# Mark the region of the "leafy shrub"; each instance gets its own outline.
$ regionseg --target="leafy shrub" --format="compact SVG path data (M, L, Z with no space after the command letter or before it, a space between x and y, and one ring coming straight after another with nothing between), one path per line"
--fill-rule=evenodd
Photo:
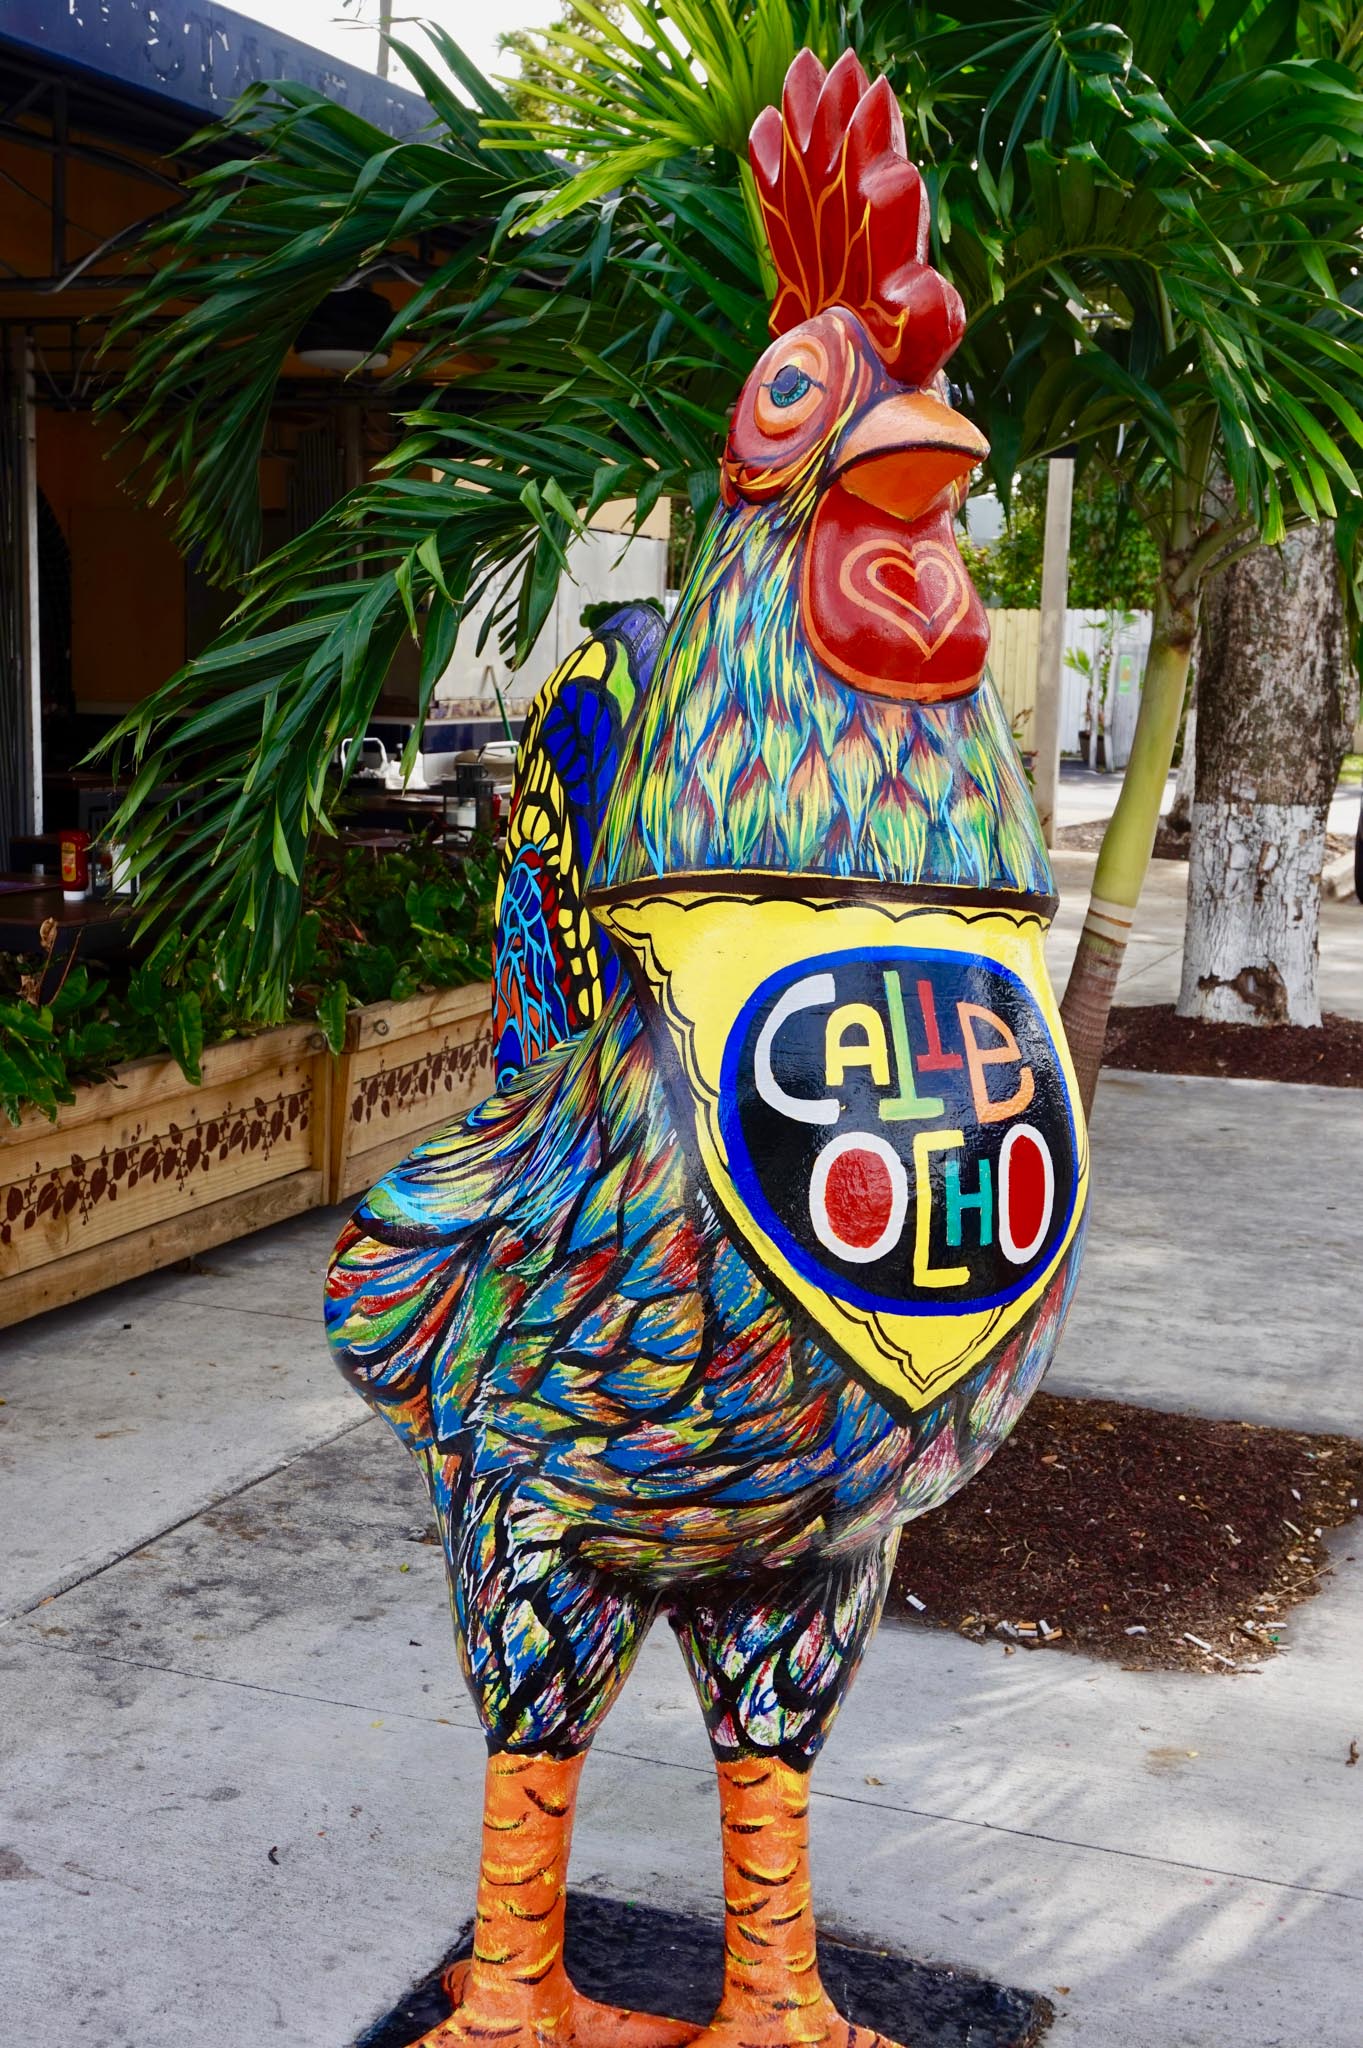
M489 909L495 885L495 851L478 847L454 870L436 845L423 838L404 851L375 854L355 848L321 852L305 879L307 908L292 1015L316 1020L334 1053L344 1043L346 1013L353 1003L404 999L424 990L459 986L491 975ZM203 1050L252 1029L224 998L221 949L202 946L170 984L154 961L94 969L75 959L44 1002L39 991L53 980L49 947L44 957L0 956L0 1108L13 1124L30 1104L53 1119L79 1083L103 1079L121 1062L169 1052L191 1084L199 1085Z
M432 842L422 839L403 851L376 856L360 848L346 848L333 860L320 860L307 878L296 991L302 1014L317 1016L333 1049L338 1051L349 1001L403 1000L421 990L452 987L488 977L491 972L486 911L495 887L495 856L486 850L469 856L454 870Z
M1075 484L1068 566L1068 605L1076 609L1147 609L1152 605L1158 570L1158 554L1147 532L1110 480L1091 467ZM1000 538L985 547L963 540L962 549L971 577L985 602L1011 608L1036 608L1040 602L1047 477L1045 462L1025 464L1015 482L1010 520Z
M232 1019L219 994L212 961L200 954L189 962L179 985L170 988L151 963L109 976L74 959L49 1000L39 1003L37 991L49 977L46 957L30 961L0 956L0 1107L12 1123L29 1103L54 1118L60 1104L72 1102L76 1084L104 1078L120 1062L169 1051L192 1084L200 1082L203 1045L235 1036Z

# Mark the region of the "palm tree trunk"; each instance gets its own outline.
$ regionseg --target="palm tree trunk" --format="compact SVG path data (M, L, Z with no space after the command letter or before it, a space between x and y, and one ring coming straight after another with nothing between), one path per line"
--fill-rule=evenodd
M1091 1108L1099 1072L1106 1027L1135 912L1153 848L1162 799L1181 715L1197 615L1197 599L1176 594L1167 571L1157 588L1150 645L1132 748L1118 800L1104 836L1094 874L1090 904L1061 1008L1085 1113Z
M1179 1015L1206 1021L1319 1026L1320 1012L1316 981L1321 873L1328 808L1347 741L1352 682L1345 650L1343 606L1333 528L1326 523L1290 535L1279 547L1260 547L1227 568L1210 587L1202 618L1199 722L1187 918Z
M1174 793L1164 822L1170 831L1185 835L1191 830L1191 810L1194 792L1197 722L1198 715L1196 681L1194 681L1183 726L1183 749L1176 777ZM1206 629L1200 623L1200 632Z

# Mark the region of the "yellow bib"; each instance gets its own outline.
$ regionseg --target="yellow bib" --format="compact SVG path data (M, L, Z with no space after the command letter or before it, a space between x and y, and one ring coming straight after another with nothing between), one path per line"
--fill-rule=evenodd
M706 874L609 888L591 898L592 913L623 949L663 1062L687 1149L740 1248L779 1295L810 1318L856 1376L905 1412L927 1407L995 1348L1042 1296L1078 1230L1088 1192L1088 1147L1075 1082L1041 948L1053 905L1048 898L749 874Z

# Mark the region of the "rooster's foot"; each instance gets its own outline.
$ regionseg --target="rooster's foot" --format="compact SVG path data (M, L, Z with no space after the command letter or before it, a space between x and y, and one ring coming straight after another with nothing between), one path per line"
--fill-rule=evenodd
M469 1963L461 1960L447 1971L444 1982L452 2007L450 2017L413 2044L413 2048L685 2048L699 2033L695 2025L602 2004L587 1998L566 1982L562 1998L537 1997L522 2020L471 2012L465 1997Z
M739 2018L718 2018L691 2038L690 2048L898 2048L896 2044L872 2029L855 2026L842 2017L826 1996L816 2006L800 2009L792 2003L767 2009L752 2005Z

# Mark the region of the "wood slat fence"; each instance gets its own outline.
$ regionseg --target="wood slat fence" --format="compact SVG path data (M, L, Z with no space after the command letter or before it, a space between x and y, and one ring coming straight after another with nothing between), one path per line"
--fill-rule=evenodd
M1032 718L1036 697L1040 631L1039 610L1000 608L988 612L992 640L988 667L1022 752L1033 747ZM1108 683L1106 719L1109 765L1123 768L1128 757L1150 629L1149 613L1125 614L1117 635ZM1064 753L1078 753L1080 731L1088 722L1088 683L1085 675L1067 663L1063 672L1061 718L1061 748ZM1097 662L1104 633L1105 615L1097 609L1071 609L1067 612L1064 644L1067 655L1083 652Z

